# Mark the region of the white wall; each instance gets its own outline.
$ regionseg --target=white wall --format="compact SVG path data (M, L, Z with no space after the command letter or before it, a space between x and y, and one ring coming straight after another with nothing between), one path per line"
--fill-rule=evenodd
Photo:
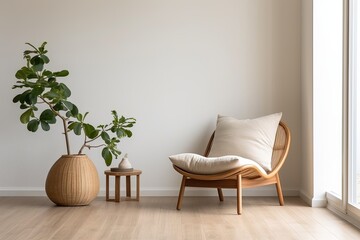
M301 190L300 190L302 198L311 206L313 195L313 152L313 0L302 0L302 22L301 35L302 39L301 56L301 100L302 104L301 113L302 139L302 155L301 168L302 172L301 185Z
M301 95L300 90L301 0L170 0L109 0L105 1L85 0L72 1L20 0L7 0L0 3L0 66L2 78L0 89L1 124L0 194L5 195L43 194L43 188L47 172L56 159L66 151L59 125L49 133L29 133L18 120L21 112L11 101L16 92L10 89L15 80L14 73L23 65L22 56L26 41L37 44L47 40L52 70L68 69L71 75L66 81L73 93L72 99L83 112L90 111L89 120L97 124L109 120L109 110L116 109L126 116L136 117L138 121L132 139L125 139L120 146L121 151L129 153L129 158L135 167L143 170L141 187L143 195L177 195L180 179L172 168L167 156L171 154L186 152L202 153L215 124L217 113L242 118L250 118L281 111L292 132L293 141L288 159L281 173L283 187L286 194L297 194L300 187L301 167ZM102 191L105 187L103 172L106 168L98 150L87 152L96 165L100 175ZM248 194L275 194L274 188L268 188L260 192L248 192ZM74 145L79 145L80 139L72 138Z

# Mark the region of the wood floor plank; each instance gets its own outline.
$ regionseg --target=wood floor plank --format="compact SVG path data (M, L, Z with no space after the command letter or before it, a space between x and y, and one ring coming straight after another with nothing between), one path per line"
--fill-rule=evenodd
M97 198L91 205L84 207L55 207L46 197L0 197L0 239L47 239L94 240L101 239L168 240L188 240L255 239L307 239L312 240L335 239L360 239L360 231L325 208L309 208L299 197L285 198L285 206L279 206L277 198L269 197L244 197L243 202L243 215L236 215L236 197L225 197L224 202L220 202L217 197L184 197L182 211L176 210L177 197L142 197L139 202L134 201L112 202L106 202L104 198Z

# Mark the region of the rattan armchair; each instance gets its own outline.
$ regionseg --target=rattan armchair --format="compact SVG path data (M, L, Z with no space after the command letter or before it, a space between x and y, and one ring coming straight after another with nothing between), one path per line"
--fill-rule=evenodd
M284 205L284 201L281 186L279 175L279 171L283 165L289 150L291 139L290 131L284 122L280 122L277 130L272 156L272 170L266 174L263 173L253 166L247 165L224 172L215 174L207 175L195 174L184 170L174 165L173 164L174 169L182 175L182 180L179 193L177 205L177 209L180 210L181 208L185 187L196 187L217 188L219 198L220 202L224 200L222 188L232 188L237 190L237 214L242 214L242 188L249 188L262 186L266 185L275 184L276 186L280 206ZM214 131L207 146L204 156L207 157L211 149L215 133Z

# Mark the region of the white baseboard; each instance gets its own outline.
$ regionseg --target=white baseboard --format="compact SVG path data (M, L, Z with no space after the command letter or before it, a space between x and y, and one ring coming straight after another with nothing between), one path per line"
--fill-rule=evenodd
M322 199L317 199L309 196L305 193L302 191L300 191L299 194L300 198L304 200L309 206L319 208L325 207L327 206L327 202L326 198Z
M44 188L0 188L0 196L46 196ZM178 196L179 190L178 188L164 189L147 189L145 188L140 191L141 196ZM269 188L256 188L252 189L243 189L243 196L277 196L276 190ZM212 189L192 188L189 187L185 189L185 196L217 196L217 192L216 189ZM299 191L294 189L283 189L283 196L299 196ZM225 196L236 196L236 191L233 189L224 189L223 192ZM101 188L98 196L105 196L105 189ZM120 195L124 195L125 192L122 190ZM110 194L113 195L115 191L110 191ZM133 190L132 195L136 194Z
M39 196L46 196L46 194L44 188L0 188L0 196Z
M143 196L178 196L180 190L176 188L177 189L146 189L140 191ZM194 188L189 187L185 189L184 196L217 196L217 192L216 189ZM270 189L259 189L255 188L253 189L243 189L243 196L277 196L276 190ZM283 189L284 196L298 196L299 194L298 190ZM236 196L236 189L223 189L223 194L226 196Z
M299 195L302 200L304 200L307 205L311 206L312 204L312 198L310 197L302 191L300 191Z

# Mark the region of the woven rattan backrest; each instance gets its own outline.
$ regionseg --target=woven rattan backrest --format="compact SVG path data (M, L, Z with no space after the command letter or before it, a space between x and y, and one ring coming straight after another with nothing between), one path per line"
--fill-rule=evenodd
M290 142L290 134L289 130L283 122L280 122L277 131L274 144L272 158L272 169L275 169L278 164L286 157Z

